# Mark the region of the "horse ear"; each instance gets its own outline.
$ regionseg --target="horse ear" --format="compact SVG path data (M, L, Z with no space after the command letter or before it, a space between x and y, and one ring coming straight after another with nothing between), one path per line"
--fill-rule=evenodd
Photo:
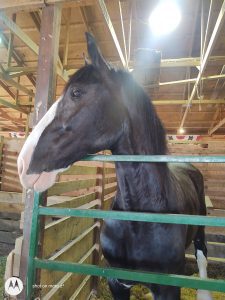
M86 53L83 53L84 63L85 61L85 66L89 65L90 64L88 59L86 55L84 54Z
M85 34L86 36L88 53L91 60L92 64L98 68L103 69L109 69L109 67L107 63L103 57L99 48L96 43L95 39L92 34L91 34L87 32Z

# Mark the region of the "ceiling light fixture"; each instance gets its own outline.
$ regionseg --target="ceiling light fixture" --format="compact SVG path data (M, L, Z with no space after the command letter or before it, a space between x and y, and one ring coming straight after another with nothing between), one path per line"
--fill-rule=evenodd
M185 133L185 129L182 127L181 126L178 130L178 134L184 134Z
M181 13L179 8L175 1L176 0L161 0L160 2L155 8L151 14L149 18L149 22L151 30L155 36L165 35L173 31L179 24L181 20Z

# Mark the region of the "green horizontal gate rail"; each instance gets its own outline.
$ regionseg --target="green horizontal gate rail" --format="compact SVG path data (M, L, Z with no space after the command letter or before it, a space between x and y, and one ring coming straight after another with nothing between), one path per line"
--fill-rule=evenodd
M163 223L212 226L225 227L225 218L219 217L197 216L191 215L146 213L94 210L96 209L87 210L64 208L49 208L41 206L42 200L42 194L35 192L32 220L30 244L28 263L28 269L26 287L26 300L31 300L34 292L33 287L35 283L36 269L45 269L59 271L76 273L113 278L123 279L146 283L152 283L170 285L191 288L216 291L225 292L225 280L204 279L187 276L171 274L164 274L145 272L141 272L116 268L104 268L93 265L82 264L57 261L53 261L37 258L37 249L39 233L39 216L65 216L106 219L107 218L129 221L137 221ZM166 162L177 163L184 162L207 163L225 163L225 156L172 156L162 155L158 156L146 155L90 155L82 160L88 161L105 161L112 162L116 161L125 162Z

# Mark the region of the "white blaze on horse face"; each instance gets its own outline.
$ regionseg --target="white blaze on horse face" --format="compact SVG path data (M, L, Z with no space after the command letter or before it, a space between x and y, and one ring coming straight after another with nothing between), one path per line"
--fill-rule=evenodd
M62 170L55 170L51 172L44 172L40 174L27 174L27 170L28 170L33 152L38 142L40 137L44 130L53 120L55 116L59 101L61 100L61 96L50 108L47 112L35 127L25 142L23 147L18 157L17 163L20 180L24 188L33 188L37 191L41 192L47 189L54 184L57 174Z
M200 278L205 279L207 278L207 260L202 251L201 250L197 250L197 261L199 272ZM198 290L197 293L197 300L212 300L212 297L210 292L206 290Z

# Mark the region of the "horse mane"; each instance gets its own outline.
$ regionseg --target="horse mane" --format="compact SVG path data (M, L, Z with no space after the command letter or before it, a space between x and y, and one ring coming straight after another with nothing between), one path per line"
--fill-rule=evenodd
M140 86L129 72L121 70L114 70L115 76L117 76L120 82L124 89L127 96L126 103L130 113L136 119L134 125L140 133L139 127L142 123L142 135L143 143L147 143L150 150L151 148L151 154L160 155L167 153L167 145L165 137L165 130L158 116L149 96L146 93L142 87Z
M139 125L142 126L142 142L147 144L148 148L152 154L158 155L167 153L167 149L165 137L165 131L163 126L157 114L149 96L145 92L143 88L138 84L130 73L126 71L119 69L114 68L110 66L109 72L113 87L114 93L119 91L115 84L120 86L124 89L123 102L127 107L131 117L134 119L134 124L137 128L135 129L140 130ZM68 82L65 87L64 92L67 90L70 85L76 82L81 83L89 84L100 83L104 80L101 75L99 70L91 64L84 66L71 76Z

